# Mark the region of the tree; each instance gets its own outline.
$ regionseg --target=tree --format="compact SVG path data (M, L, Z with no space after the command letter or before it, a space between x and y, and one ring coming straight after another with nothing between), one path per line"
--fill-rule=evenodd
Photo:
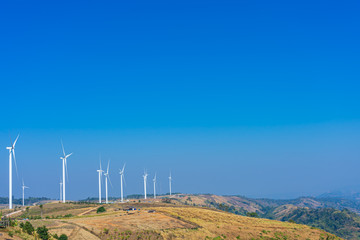
M254 212L247 212L246 216L247 215L249 217L259 217L258 213Z
M58 239L59 240L68 240L68 239L67 235L63 234L62 233Z
M42 226L44 227L38 227L37 229L37 233L40 239L44 240L48 240L50 237L48 232L48 228L47 230L46 226Z
M97 209L97 213L101 213L106 211L106 209L102 206Z
M41 219L43 216L43 205L42 204L39 206L41 210Z
M23 231L30 235L32 235L34 231L34 227L32 225L29 221L26 221L24 225L24 223L20 223L20 227L24 230Z

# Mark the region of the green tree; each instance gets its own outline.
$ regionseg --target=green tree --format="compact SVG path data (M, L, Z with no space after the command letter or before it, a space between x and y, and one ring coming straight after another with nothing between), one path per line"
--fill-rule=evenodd
M97 209L97 213L101 213L106 211L106 209L102 206Z
M41 210L41 218L43 218L43 205L42 204L39 206Z
M247 212L246 216L251 217L259 217L258 213L254 212Z
M32 225L29 221L26 221L25 224L23 223L20 224L20 226L23 230L25 232L30 235L32 235L34 231L34 227Z
M40 239L44 240L48 240L50 238L48 230L46 227L47 226L42 226L44 227L38 227L37 229L37 233Z
M68 240L68 239L67 235L63 234L62 233L58 239L59 240Z

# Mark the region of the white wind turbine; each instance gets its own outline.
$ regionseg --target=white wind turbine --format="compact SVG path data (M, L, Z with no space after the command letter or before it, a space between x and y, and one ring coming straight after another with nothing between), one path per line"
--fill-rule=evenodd
M60 157L61 160L62 158L62 171L63 169L62 176L62 182L63 180L62 189L63 190L62 199L63 203L67 202L66 201L65 184L66 186L65 177L65 171L66 173L66 178L68 181L68 177L67 162L67 158L73 154L74 153L71 153L67 155L65 153L62 141L61 142L62 148L64 157Z
M24 181L22 179L22 206L24 206L24 194L25 188L30 188L24 185Z
M124 174L125 165L126 165L125 163L122 169L120 169L119 175L120 173L121 187L121 202L124 202L123 197L123 188Z
M144 199L147 199L146 189L147 177L148 175L146 171L144 171L143 180L144 178Z
M108 179L110 184L112 187L112 185L109 174L109 166L110 160L108 161L107 172L104 173L105 177L105 181L106 195L106 204L108 204Z
M14 160L16 171L17 174L17 167L15 155L15 145L19 137L19 135L18 135L14 142L15 143L11 143L11 139L10 138L11 147L6 147L7 150L9 150L9 209L11 209L13 208L12 199L12 155L14 158Z
M156 199L156 172L153 180L154 190L154 199Z
M170 171L169 182L169 187L170 193L169 191L170 195L170 197L172 193L171 186L172 180L171 173Z
M100 160L100 168L101 169L97 170L99 179L99 203L101 203L101 181L102 173L104 172L101 167L101 158Z

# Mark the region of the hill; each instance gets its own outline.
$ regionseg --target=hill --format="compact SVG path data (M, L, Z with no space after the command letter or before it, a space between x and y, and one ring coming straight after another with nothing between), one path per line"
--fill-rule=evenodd
M135 202L123 204L114 204L102 205L107 211L100 213L96 213L100 205L95 204L49 203L44 205L42 210L44 219L37 219L41 210L38 206L33 206L21 213L31 217L30 223L35 227L46 226L52 234L65 234L71 239L189 239L264 239L272 240L301 239L334 239L341 239L334 235L319 229L299 224L237 215L213 209L158 202L144 203ZM22 238L34 239L34 237L26 234L17 227L13 227L10 232ZM137 209L124 211L123 209L129 207Z
M352 199L347 199L323 197L319 198L305 197L289 200L258 199L254 199L238 196L220 196L208 194L190 195L178 194L171 197L171 199L167 198L167 201L177 204L181 204L214 208L241 215L255 216L283 221L293 221L297 223L305 224L314 227L320 228L341 237L348 239L359 239L360 235L360 230L359 226L360 220L359 216L360 208L360 203Z

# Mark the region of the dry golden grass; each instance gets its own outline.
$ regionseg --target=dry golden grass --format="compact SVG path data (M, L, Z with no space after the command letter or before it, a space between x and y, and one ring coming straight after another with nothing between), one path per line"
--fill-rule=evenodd
M87 209L93 208L95 206L92 204L81 204L65 203L67 204L56 202L52 202L54 203L48 203L43 205L43 217L50 216L66 215L68 214L77 215L83 212ZM41 210L39 206L31 206L29 210L29 215L35 216L35 215L39 216L41 214Z
M128 230L132 231L155 230L169 229L184 228L190 228L195 226L188 223L172 217L163 214L157 213L149 213L146 211L137 211L132 214L121 212L114 214L106 214L98 216L87 217L77 218L73 218L65 221L82 226L93 231L98 234L102 233L105 229L109 229L111 233L111 231L116 230L121 232Z
M318 229L313 229L307 226L284 222L257 218L251 218L208 209L188 207L180 208L163 207L156 209L160 212L171 215L179 219L197 224L200 227L196 229L171 229L162 231L162 236L166 239L205 239L207 238L212 239L219 236L226 236L227 239L297 239L312 240L327 239L327 237L331 239L340 239L333 235Z
M249 212L254 212L259 211L261 212L260 208L257 204L247 200L246 199L235 196L228 197L208 194L198 195L189 195L177 194L173 196L172 197L173 200L178 201L178 204L183 204L186 202L190 205L202 206L206 206L208 205L207 201L214 202L218 204L225 204L230 206L234 205L242 208Z
M67 204L54 203L43 205L53 215L60 215L71 214L75 216L70 218L33 220L30 222L36 227L44 225L48 227L51 233L60 235L64 233L69 236L69 239L86 239L90 240L105 239L188 239L213 239L217 237L222 237L216 239L239 239L248 240L252 239L285 240L300 239L307 240L319 240L326 239L331 240L340 239L333 235L318 229L314 229L304 225L300 225L292 223L256 218L245 217L212 209L169 204L159 203L132 203L132 206L142 209L135 211L126 212L119 209L130 205L124 204L116 204L102 205L108 210L104 213L100 214L96 214L94 205L85 206L74 204ZM149 209L156 210L156 213L148 213ZM31 211L37 212L37 207Z

